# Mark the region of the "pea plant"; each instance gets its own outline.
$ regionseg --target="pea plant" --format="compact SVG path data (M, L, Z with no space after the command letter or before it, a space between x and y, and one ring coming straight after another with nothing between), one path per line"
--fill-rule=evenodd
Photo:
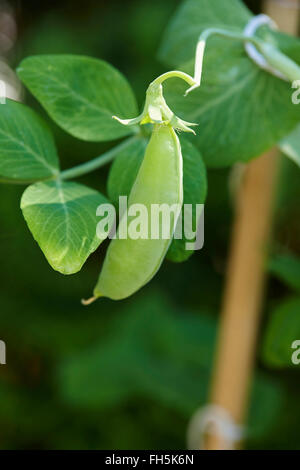
M153 278L165 257L174 262L186 261L193 252L185 249L186 238L172 239L183 204L204 204L207 190L205 167L219 168L251 160L278 143L287 154L300 163L296 142L300 132L294 130L299 122L299 108L292 100L293 87L300 78L300 43L298 39L279 32L268 18L253 16L240 0L186 0L172 18L164 35L158 55L163 64L172 69L152 81L147 89L144 110L138 117L137 103L131 87L120 72L103 60L73 55L49 55L28 57L16 68L19 78L56 124L75 138L88 142L119 141L109 151L76 167L61 171L54 139L47 125L37 113L24 104L7 99L0 109L0 178L2 183L28 184L21 199L21 209L30 230L52 268L63 274L75 274L107 236L114 223L110 217L107 221L107 233L97 233L97 207L111 201L117 209L119 196L129 196L129 206L142 203L147 209L153 204L177 205L167 238L148 239L114 238L110 242L98 282L88 303L102 296L117 300L130 296ZM93 189L72 181L113 161L106 186L108 197ZM116 234L128 220L123 214ZM199 222L193 209L192 218L195 226Z

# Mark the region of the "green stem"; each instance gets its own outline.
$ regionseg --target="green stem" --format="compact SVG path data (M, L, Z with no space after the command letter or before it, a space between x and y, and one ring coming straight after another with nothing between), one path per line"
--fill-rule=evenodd
M246 41L253 43L256 47L258 44L258 39L252 36L246 36L242 33L240 33L233 31L226 30L219 28L207 28L200 36L199 41L201 41L202 40L206 42L208 38L212 35L218 35L229 38L229 39L233 39L245 42Z
M193 77L194 84L186 91L185 96L186 96L192 91L197 88L201 85L202 72L203 66L204 54L208 38L212 35L219 35L226 38L246 42L244 41L248 41L257 46L258 42L255 38L246 36L240 33L235 32L217 28L209 28L204 30L200 36L197 44L195 58L194 79Z
M213 35L217 35L228 38L244 42L251 42L264 57L268 64L292 82L300 78L300 69L299 65L272 45L259 39L259 38L252 36L248 36L242 33L216 28L207 28L200 36L197 46L195 64L194 80L197 83L187 91L186 94L199 86L200 86L202 73L203 61L204 54L206 43L209 37Z
M174 71L170 71L165 73L161 75L157 78L150 84L149 88L154 85L159 85L163 83L166 80L170 78L179 78L185 81L191 86L195 85L195 80L189 75L181 71L176 70Z
M259 51L262 53L270 65L283 74L286 78L288 80L292 83L295 81L300 79L300 66L287 56L277 49L272 45L264 42L260 42L258 46Z
M108 151L88 162L77 166L67 170L62 171L59 176L60 179L64 180L76 178L82 176L99 168L109 163L123 150L130 146L134 142L142 138L139 136L135 136L127 139L118 145Z
M26 180L13 179L5 178L0 178L0 184L4 184L21 185L28 185L39 182L41 180L35 180L37 179L31 180L30 179Z

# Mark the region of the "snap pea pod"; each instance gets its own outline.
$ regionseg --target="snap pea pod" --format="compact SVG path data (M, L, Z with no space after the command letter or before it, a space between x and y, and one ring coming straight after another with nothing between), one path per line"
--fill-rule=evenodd
M101 273L97 284L94 290L94 296L97 298L102 296L117 300L123 299L130 296L151 280L158 270L166 254L171 241L182 206L183 200L183 186L182 157L179 139L170 125L156 125L146 150L143 162L129 196L127 214L130 215L130 208L135 204L142 204L147 210L149 228L151 221L151 208L153 204L173 206L177 208L172 214L168 236L163 237L160 229L158 239L151 238L150 229L148 239L133 239L129 237L122 239L118 238L122 222L129 225L130 217L122 218L118 229L117 238L112 240L108 249Z

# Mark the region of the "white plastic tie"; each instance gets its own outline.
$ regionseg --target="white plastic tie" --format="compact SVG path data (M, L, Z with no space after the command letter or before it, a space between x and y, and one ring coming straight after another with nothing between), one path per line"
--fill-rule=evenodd
M236 443L242 440L244 436L244 428L241 426L236 424L228 411L217 405L208 405L199 409L198 409L191 419L187 431L187 441L188 449L193 450L201 450L205 449L205 443L204 438L206 433L211 433L219 435L223 441L227 449L234 449Z
M246 52L251 59L262 69L285 81L289 81L289 79L282 73L271 66L264 57L257 49L254 44L250 43L249 41L245 41L245 48ZM244 30L244 35L248 37L254 36L258 28L264 25L268 25L272 29L276 30L278 29L277 25L269 16L264 14L260 14L252 18L247 25Z

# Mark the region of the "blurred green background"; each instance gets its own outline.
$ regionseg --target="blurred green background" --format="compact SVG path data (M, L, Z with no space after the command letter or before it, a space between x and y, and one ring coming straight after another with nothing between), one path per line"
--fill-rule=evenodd
M1 270L0 337L7 344L7 365L0 367L0 449L177 449L186 447L186 428L193 411L206 402L214 352L215 337L220 309L233 212L232 172L228 169L208 171L209 192L205 212L205 247L184 264L174 264L166 261L153 281L134 297L118 303L104 299L87 308L81 306L80 299L89 295L97 277L105 250L101 247L88 261L80 273L67 278L51 270L25 224L19 206L23 187L0 185L0 250ZM15 67L22 58L32 54L55 53L85 54L107 60L128 77L142 107L146 87L151 80L165 70L155 57L166 24L180 2L176 0L126 1L27 1L10 2L16 15L18 36L14 46L6 55L10 64ZM275 368L261 353L266 328L274 308L295 294L272 275L269 281L257 354L256 369L249 416L246 447L266 449L300 449L299 368ZM275 236L272 242L273 252L287 250L295 256L300 255L300 228L299 217L300 175L293 164L284 160L277 200ZM54 132L63 168L68 168L98 155L114 144L90 144L73 139L49 120L36 102L27 93L25 100L46 117ZM85 183L105 193L108 167L80 179ZM260 12L260 1L246 2L254 12Z

